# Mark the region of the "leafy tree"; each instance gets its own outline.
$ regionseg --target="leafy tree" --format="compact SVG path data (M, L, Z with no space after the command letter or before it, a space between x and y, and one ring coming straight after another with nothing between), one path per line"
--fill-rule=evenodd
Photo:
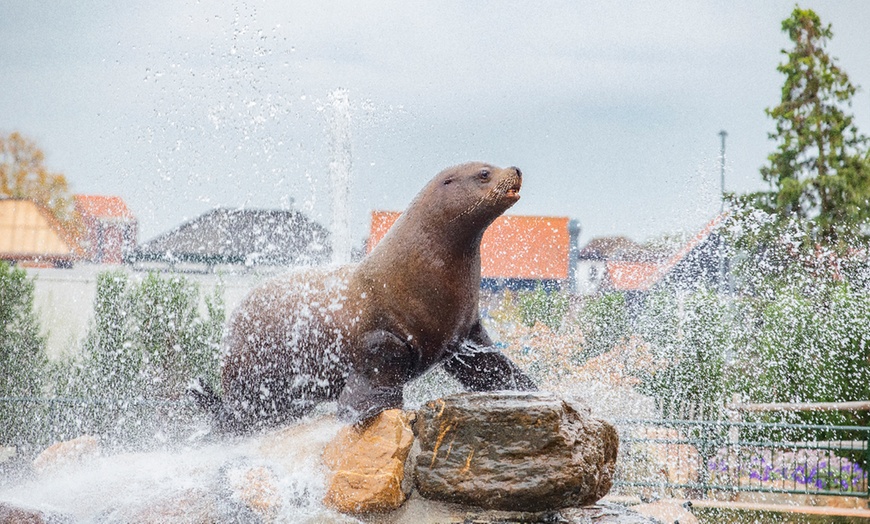
M0 198L30 199L46 208L72 233L78 232L78 227L72 197L69 191L67 180L64 175L50 172L44 164L45 155L34 141L16 132L6 135L0 135Z
M24 270L13 268L4 261L0 261L0 371L0 397L13 397L0 405L0 443L10 443L18 441L28 425L28 421L33 414L27 412L28 406L20 399L39 395L42 388L41 378L47 362L45 354L45 340L40 331L37 318L33 309L34 283L28 279Z
M833 35L830 25L824 26L814 11L796 7L789 18L783 21L782 28L794 44L794 49L782 51L788 59L776 68L786 76L779 105L765 111L776 123L776 131L768 136L778 142L777 150L768 157L769 164L761 168L761 177L773 187L770 192L757 194L759 204L783 218L795 217L810 234L809 240L835 246L844 246L852 239L862 234L870 219L870 155L867 150L868 138L858 132L848 108L857 89L849 80L847 75L825 51L825 45Z

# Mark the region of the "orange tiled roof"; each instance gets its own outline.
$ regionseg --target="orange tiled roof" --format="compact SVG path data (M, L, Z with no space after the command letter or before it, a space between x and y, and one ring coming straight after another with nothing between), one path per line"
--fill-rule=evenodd
M134 216L122 198L117 196L87 195L74 195L76 209L83 215L90 216L97 218L132 220Z
M569 247L570 247L569 218L564 217L524 216L511 215L499 217L487 230L482 240L481 249L481 273L484 278L540 279L568 279ZM374 211L372 215L371 232L367 247L369 253L383 237L400 215L400 212Z
M614 261L606 262L607 278L613 289L617 291L627 291L644 290L648 289L650 280L658 274L659 266L653 263Z

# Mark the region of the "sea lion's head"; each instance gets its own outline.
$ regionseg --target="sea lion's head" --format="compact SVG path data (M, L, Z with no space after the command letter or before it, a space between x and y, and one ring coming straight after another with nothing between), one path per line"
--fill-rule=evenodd
M522 177L521 170L515 167L501 168L481 162L473 162L459 165L446 169L437 175L421 193L424 203L430 212L437 216L439 223L482 230L519 200Z

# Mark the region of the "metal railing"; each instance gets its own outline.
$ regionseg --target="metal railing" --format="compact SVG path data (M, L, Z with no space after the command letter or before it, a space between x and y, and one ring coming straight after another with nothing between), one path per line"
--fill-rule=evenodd
M623 420L615 420L621 439L614 489L625 494L651 491L663 496L676 496L688 498L705 498L724 493L752 492L855 497L868 498L867 466L870 461L870 427L715 421L661 420Z

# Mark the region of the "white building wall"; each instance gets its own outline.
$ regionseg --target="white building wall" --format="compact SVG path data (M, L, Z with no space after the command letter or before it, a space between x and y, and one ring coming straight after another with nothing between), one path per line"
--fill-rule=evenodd
M580 260L576 262L575 284L575 288L574 292L579 295L590 295L598 292L606 271L606 262L597 260Z
M93 307L96 294L97 275L101 272L111 270L125 271L135 279L143 279L148 273L130 270L127 266L79 265L72 269L44 269L26 268L27 275L34 280L34 307L43 332L47 337L46 351L50 359L58 360L77 354L81 348L93 316ZM249 272L239 274L181 274L186 278L199 284L201 296L210 295L222 280L224 290L223 295L227 316L240 303L250 289L259 282L273 276L274 272L257 273Z

